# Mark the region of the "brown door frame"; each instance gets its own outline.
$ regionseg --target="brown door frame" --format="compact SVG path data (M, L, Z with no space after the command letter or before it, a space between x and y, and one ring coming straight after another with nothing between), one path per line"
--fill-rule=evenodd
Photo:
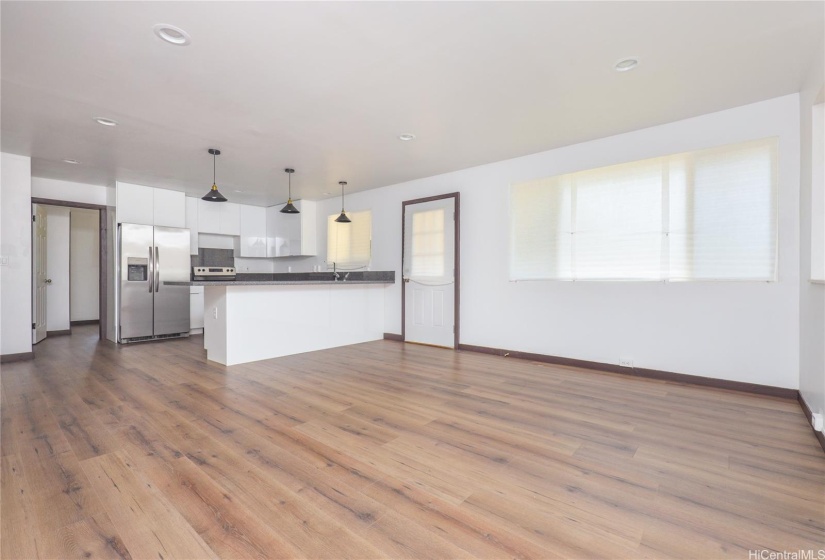
M99 332L100 340L105 340L107 332L107 291L109 276L107 246L108 223L107 216L107 206L84 203L32 197L31 204L37 204L75 208L99 210Z
M403 277L404 265L405 227L406 207L410 205L445 199L454 198L454 210L455 214L454 225L454 259L455 273L454 298L455 302L454 311L454 349L459 349L460 331L460 192L454 192L449 194L439 195L404 201L402 203L402 245L401 249L402 261L402 303L402 316L401 337L402 341L406 341L406 282Z

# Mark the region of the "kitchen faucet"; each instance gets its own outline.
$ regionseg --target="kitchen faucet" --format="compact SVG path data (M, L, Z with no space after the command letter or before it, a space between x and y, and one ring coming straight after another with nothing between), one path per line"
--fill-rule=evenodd
M336 262L333 262L333 272L335 280L336 281L338 281L340 279L340 275L341 274L337 273L337 266Z

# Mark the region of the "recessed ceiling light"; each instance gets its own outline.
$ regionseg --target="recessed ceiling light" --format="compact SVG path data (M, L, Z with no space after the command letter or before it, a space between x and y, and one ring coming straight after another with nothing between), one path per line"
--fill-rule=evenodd
M100 117L94 117L94 120L98 123L105 126L113 127L118 125L118 122L111 119Z
M73 159L63 159L62 161L69 164L77 164L81 163L77 160Z
M154 33L163 40L171 44L178 46L185 46L191 44L191 38L187 32L182 29L172 25L166 24L156 24L153 28Z
M403 141L410 141L415 139L417 137L413 134L409 133L405 133L400 135L399 134L398 138Z
M639 57L629 57L627 58L621 59L614 64L615 70L619 72L625 72L634 69L639 63Z
M244 191L235 189L234 192L238 193L242 193Z

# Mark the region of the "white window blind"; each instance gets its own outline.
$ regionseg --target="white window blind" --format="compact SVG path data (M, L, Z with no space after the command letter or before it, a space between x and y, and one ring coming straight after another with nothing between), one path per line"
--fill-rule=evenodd
M410 275L414 277L427 278L442 278L445 274L445 212L442 208L421 212L417 212L412 215L412 227Z
M456 202L451 198L418 203L404 208L404 242L402 263L403 263L402 273L405 279L419 284L433 286L450 284L454 282L455 228L454 206Z
M334 262L339 269L354 269L363 268L369 265L371 257L371 210L355 212L347 212L346 215L351 219L351 223L339 223L334 221L340 214L329 215L328 219L327 264L331 267Z
M518 184L511 187L511 279L614 280L776 280L777 240L777 139L771 138L611 166Z

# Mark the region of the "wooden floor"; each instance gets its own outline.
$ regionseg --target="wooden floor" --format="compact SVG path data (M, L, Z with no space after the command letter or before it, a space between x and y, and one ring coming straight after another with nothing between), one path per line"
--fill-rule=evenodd
M2 366L2 558L370 558L748 558L748 550L797 550L825 548L825 457L796 402L385 341L230 367L207 362L200 338L121 347L96 341L96 326L73 328L73 335L48 340L36 346L36 360Z

